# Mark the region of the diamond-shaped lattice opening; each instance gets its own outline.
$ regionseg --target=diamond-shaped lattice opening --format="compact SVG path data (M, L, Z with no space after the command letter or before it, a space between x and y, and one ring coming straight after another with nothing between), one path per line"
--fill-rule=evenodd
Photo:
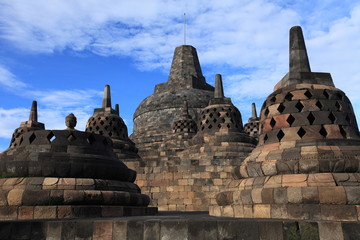
M312 96L311 92L307 90L304 94L309 100Z
M290 114L286 121L288 122L290 126L292 125L295 120L295 118L291 115Z
M300 113L304 107L302 103L299 101L295 106L299 111Z
M217 110L217 108L213 108L213 111L216 112Z
M233 123L234 123L233 119L231 117L230 122Z
M348 114L345 119L350 125L350 118Z
M285 111L285 107L282 103L278 106L277 110L281 113L283 113L284 109Z
M202 118L205 119L206 116L204 114Z
M269 113L269 109L267 108L264 113L265 116L268 116Z
M324 90L323 92L323 96L324 95L326 99L329 99L330 96L328 92L326 91L328 90Z
M205 122L206 124L210 122L209 121L208 118Z
M336 101L335 106L339 112L341 110L341 106L338 101Z
M334 115L332 114L334 113L330 113L328 117L332 124L334 124L334 123L336 119Z
M294 95L289 92L285 97L286 100L291 101L293 97L293 96Z
M107 130L108 130L109 126L105 126L104 129Z
M217 121L216 117L215 119L214 117L213 122L216 123Z
M342 100L343 96L341 93L336 93L336 97L340 100Z
M270 100L271 102L275 102L276 101L276 97L274 95Z
M92 131L94 129L91 127L87 130Z
M315 105L321 110L323 106L320 101L317 101Z
M104 125L104 121L102 119L100 122L101 125Z
M99 127L99 126L96 126L95 130L96 129L97 132L100 128Z
M210 110L208 109L207 108L206 113L209 113Z
M92 134L87 137L87 142L91 144L94 142L95 142L95 138Z
M47 138L50 143L54 141L56 137L55 136L52 131L47 135Z
M219 117L222 115L218 112L217 115Z
M106 122L108 120L110 119L107 117L105 117Z
M113 134L114 133L110 132L107 134L111 137Z
M203 126L202 125L201 130L204 130L205 127Z
M76 138L74 134L72 132L67 138L69 142L72 142L76 140Z
M101 120L101 117L98 117L98 120Z
M19 145L21 145L23 141L23 137L21 137L20 140Z
M264 137L264 142L268 140L268 136L267 133Z
M99 131L99 134L102 135L103 135L103 131Z
M275 126L276 122L273 117L270 121L270 126L273 128Z
M34 133L33 132L29 138L30 145L36 138L36 137Z
M109 126L112 126L113 122L114 121L110 121L109 124Z
M339 125L340 132L343 137L346 138L347 136L346 132L343 127L342 125Z
M325 128L323 127L322 126L319 132L323 137L326 137L327 136L327 132Z
M301 126L297 133L301 138L306 134L306 132Z
M211 123L208 127L208 129L211 129L212 127Z
M96 124L96 122L93 122L92 125L95 126Z
M223 118L221 120L224 124L226 120Z
M227 128L230 128L230 124L227 124Z
M309 122L311 126L315 120L315 119L314 115L310 112L310 113L307 117L308 120Z
M226 115L228 117L231 115L227 112Z
M221 128L221 124L219 124L216 126L220 129Z
M283 131L281 130L280 130L277 135L278 140L281 141L281 140L284 136L285 135Z
M211 114L210 112L209 117L212 118L213 116L212 112Z

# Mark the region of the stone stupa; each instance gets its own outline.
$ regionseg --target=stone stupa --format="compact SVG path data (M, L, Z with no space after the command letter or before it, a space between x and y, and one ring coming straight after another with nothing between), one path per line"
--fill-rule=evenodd
M275 87L264 103L261 112L261 131L258 145L242 164L233 170L238 180L232 181L224 192L217 195L218 206L210 207L210 214L218 216L228 216L244 218L269 218L301 220L315 220L358 221L360 206L360 137L357 124L352 106L346 94L335 87L330 73L323 73L311 72L301 27L293 27L290 31L290 67L289 72Z
M184 101L188 101L188 109L189 113L197 123L199 119L201 110L206 106L213 95L214 88L207 84L202 72L196 49L192 46L188 45L182 45L175 48L168 81L155 86L154 93L142 101L134 113L134 122L133 133L130 137L136 144L139 149L139 155L146 161L157 161L159 157L159 149L164 140L172 133L172 125L182 108Z
M136 172L128 168L117 156L113 150L113 144L110 138L97 134L75 130L76 118L72 113L66 117L67 128L63 130L43 130L43 124L37 122L36 101L32 108L29 121L15 130L15 138L9 148L0 154L0 220L9 220L59 219L68 218L129 216L155 214L158 208L147 208L150 201L148 196L141 193L140 189L134 182L136 178ZM25 130L18 134L20 128Z

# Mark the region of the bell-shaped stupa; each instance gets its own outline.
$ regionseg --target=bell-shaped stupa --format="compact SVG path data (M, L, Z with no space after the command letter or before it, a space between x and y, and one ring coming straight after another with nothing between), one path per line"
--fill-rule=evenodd
M153 94L142 101L134 114L134 123L133 132L131 138L139 149L139 155L146 161L157 161L160 155L160 146L166 140L173 130L173 124L182 108L184 100L188 102L188 109L189 113L197 123L199 119L201 110L206 106L213 95L214 88L206 83L205 79L202 73L196 49L192 46L188 45L182 45L176 47L173 58L168 81L155 86L155 90Z
M346 94L335 87L330 73L323 73L311 72L308 58L301 28L297 26L290 29L290 66L289 73L275 86L274 91L264 102L261 112L261 131L258 145L242 164L234 169L234 175L240 180L235 180L228 185L228 191L218 194L217 202L220 206L211 207L211 214L250 218L273 218L315 220L357 220L360 201L360 191L359 187L360 179L359 169L360 165L360 137L357 124L352 106Z
M94 113L89 119L86 126L86 132L90 132L102 135L111 138L113 142L113 147L114 151L120 159L125 160L136 160L141 161L139 156L137 154L138 150L133 142L129 139L128 134L128 130L126 124L120 116L119 111L119 105L117 104L115 105L115 109L112 108L111 101L110 85L105 85L104 92L104 96L102 102L102 107L94 109Z
M33 105L29 121L21 126L27 129L18 136L10 147L0 154L0 219L5 220L13 220L54 219L88 217L104 217L125 216L153 214L157 212L157 208L147 208L150 201L149 197L141 193L140 189L134 182L136 178L136 172L128 168L113 151L113 144L110 138L95 133L78 131L75 129L76 123L76 117L70 113L66 118L66 130L47 130L41 129L45 125L37 123L36 114L36 104Z

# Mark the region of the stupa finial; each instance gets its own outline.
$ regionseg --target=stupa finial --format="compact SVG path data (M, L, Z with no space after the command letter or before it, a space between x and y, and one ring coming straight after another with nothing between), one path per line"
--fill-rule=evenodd
M257 114L256 107L255 103L252 103L252 117L253 119L257 118Z
M301 27L299 26L295 26L290 29L289 57L289 71L292 72L311 72L309 61L307 53L304 39Z
M184 100L182 110L182 115L187 116L189 115L188 108L188 101L186 100Z
M215 79L215 87L214 98L224 98L224 93L223 89L222 78L221 74L216 74Z
M120 116L119 104L115 104L115 110L118 116L119 115Z
M37 104L37 101L33 101L32 104L30 113L29 117L29 121L33 122L37 122L38 120Z
M111 107L111 102L110 87L109 85L105 85L104 91L104 95L102 103L102 108L107 108Z

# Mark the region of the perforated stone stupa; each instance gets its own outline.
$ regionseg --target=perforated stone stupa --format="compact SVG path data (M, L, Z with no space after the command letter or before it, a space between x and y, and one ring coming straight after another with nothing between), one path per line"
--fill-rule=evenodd
M175 50L169 77L167 82L155 86L155 93L143 100L134 113L134 123L133 132L131 138L139 149L139 155L146 161L157 161L159 154L159 148L162 143L172 131L172 125L181 110L184 101L188 101L188 110L193 119L197 122L199 118L201 110L206 106L213 95L214 88L206 83L205 79L202 73L197 53L195 48L189 45L177 46Z
M43 124L37 123L36 101L32 108L29 122L21 124L21 127L15 130L15 139L10 147L0 154L0 220L18 220L95 217L127 216L153 214L157 212L157 208L146 208L150 201L147 195L142 194L138 186L133 183L136 178L136 172L128 168L117 156L113 151L113 145L111 139L105 136L89 132L76 131L76 117L70 113L66 118L67 129L63 130L43 130ZM18 135L20 128L27 129Z
M250 135L256 138L258 138L258 137L260 130L260 120L258 116L257 117L256 107L255 103L252 103L252 115L248 120L248 121L244 126L244 131Z
M94 113L89 119L87 123L85 131L94 133L111 138L113 145L113 149L119 158L123 160L127 159L129 161L133 160L134 161L140 162L142 161L137 153L139 151L135 146L134 142L131 141L128 136L128 130L126 125L123 120L120 116L118 103L114 109L112 108L111 101L110 85L105 85L104 90L104 95L101 108L94 109Z
M247 218L272 218L304 220L358 221L360 202L360 176L359 172L360 150L360 137L354 113L350 102L345 93L335 87L330 74L311 72L301 28L293 27L290 31L290 71L276 86L264 103L261 112L261 123L262 127L258 145L239 167L235 168L234 172L238 179L230 183L226 192L220 193L216 198L219 205L211 208L211 215Z
M20 144L24 140L21 137L22 134L30 131L37 130L44 130L46 126L42 123L38 122L37 107L37 102L33 100L30 113L29 120L21 123L19 128L15 129L14 133L13 133L10 145L10 148L15 147Z

